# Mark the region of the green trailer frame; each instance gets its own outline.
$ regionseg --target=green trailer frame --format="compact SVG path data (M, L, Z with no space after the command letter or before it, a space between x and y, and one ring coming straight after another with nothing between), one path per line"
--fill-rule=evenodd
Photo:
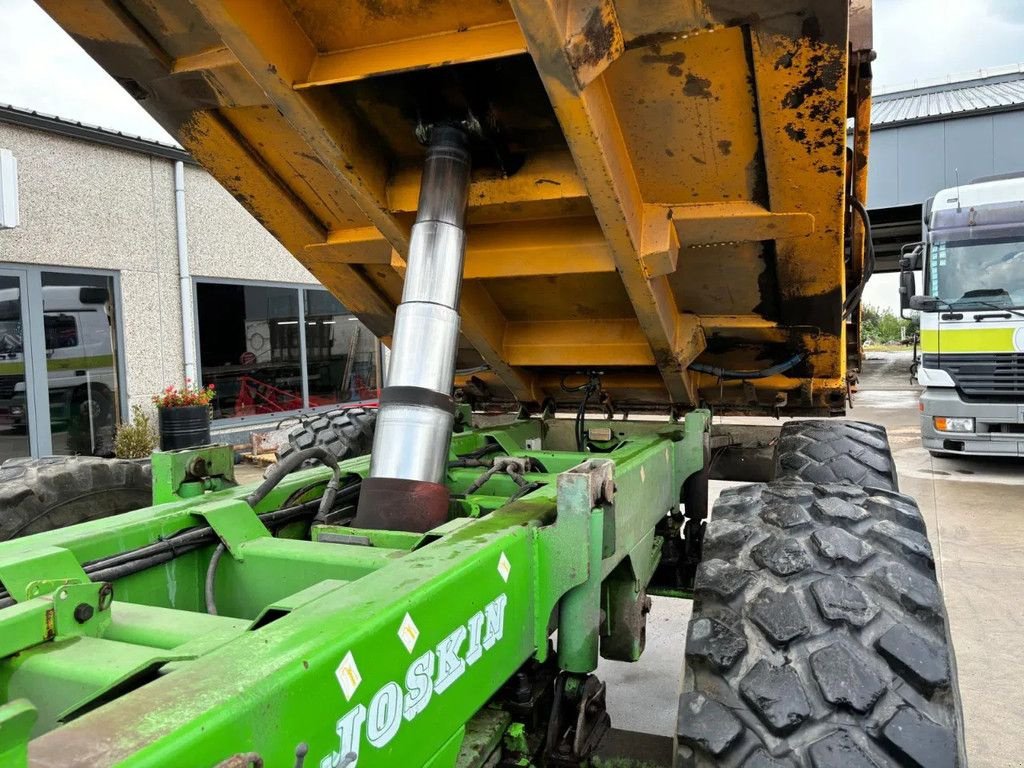
M426 534L356 529L330 521L309 526L308 518L282 524L267 513L320 497L331 471L323 466L294 472L252 509L245 499L251 489L233 487L223 475L204 481L208 490L197 496L194 478L182 484L189 467L224 467L223 447L156 457L154 498L172 500L142 510L0 544L0 582L10 595L0 617L0 766L206 766L258 764L333 768L358 766L482 766L499 743L528 766L528 742L544 737L500 689L523 668L570 672L569 689L597 668L598 656L634 661L642 651L646 592L663 551L659 525L678 517L684 480L704 470L710 413L696 409L679 422L592 422L591 433L610 437L584 454L573 450L570 420L531 419L454 435L447 483L453 495L451 520ZM88 564L149 546L164 552L151 567L110 580L98 579ZM457 459L489 449L530 461L535 470L516 477ZM227 549L215 567L215 616L203 598L207 572L220 542ZM215 533L201 546L175 553L175 540L206 525ZM365 456L340 465L349 484L367 475L369 460Z

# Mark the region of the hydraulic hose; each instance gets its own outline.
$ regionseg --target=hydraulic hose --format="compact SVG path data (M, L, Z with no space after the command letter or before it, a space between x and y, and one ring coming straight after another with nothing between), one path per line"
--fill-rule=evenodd
M185 530L142 547L129 551L91 561L84 564L83 569L93 582L112 582L145 570L219 541L218 537L212 527L202 526ZM322 499L312 501L258 515L259 519L269 527L281 525L318 513ZM359 493L359 482L344 487L336 496L336 501L352 501ZM0 608L8 607L16 603L7 590L0 588Z
M225 543L221 542L217 546L212 556L206 573L204 593L205 593L205 602L207 613L211 615L217 615L215 595L215 583L217 567L226 549Z
M245 500L254 509L280 482L286 476L300 467L306 460L317 459L332 469L333 477L328 483L320 500L318 515L326 515L332 508L341 483L341 476L337 458L322 446L315 446L290 454L269 469L264 480Z
M849 293L843 307L843 320L847 319L859 302L868 281L873 274L876 262L870 218L866 209L860 201L852 197L849 200L853 208L861 218L864 226L866 257L862 279L856 288Z
M802 353L798 353L784 361L768 368L752 371L743 371L733 370L697 363L691 364L688 368L693 371L708 374L720 379L745 380L766 378L783 373L791 369L801 362L806 356Z

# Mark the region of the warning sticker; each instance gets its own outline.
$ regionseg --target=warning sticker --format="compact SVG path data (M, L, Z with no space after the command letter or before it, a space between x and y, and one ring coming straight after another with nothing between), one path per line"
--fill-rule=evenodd
M346 655L336 670L336 676L347 700L350 700L361 683L362 679L355 662L353 655L350 650Z
M406 613L397 633L401 641L410 653L412 652L419 636L419 631L409 613Z
M504 552L502 552L499 559L497 568L498 572L504 581L507 583L511 570L511 564Z

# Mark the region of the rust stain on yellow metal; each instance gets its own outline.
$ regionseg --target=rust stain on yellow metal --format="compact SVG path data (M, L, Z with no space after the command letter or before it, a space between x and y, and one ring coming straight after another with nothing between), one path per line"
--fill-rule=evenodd
M842 300L863 274L863 231L854 223L851 263L843 265L849 195L865 199L870 94L870 4L866 1L802 0L781 7L771 0L750 0L742 17L718 0L269 0L148 0L144 10L106 0L40 0L40 4L147 107L217 179L376 334L389 336L404 277L409 227L417 206L422 152L414 137L421 122L449 119L479 124L469 200L461 365L485 362L491 369L480 375L494 397L535 403L562 395L558 382L566 370L600 369L613 401L636 408L698 403L824 413L843 407L847 333L857 333L858 314L843 322ZM779 375L743 383L688 371L693 362L741 371L762 369L796 355L801 362ZM846 151L846 117L856 117L851 154Z

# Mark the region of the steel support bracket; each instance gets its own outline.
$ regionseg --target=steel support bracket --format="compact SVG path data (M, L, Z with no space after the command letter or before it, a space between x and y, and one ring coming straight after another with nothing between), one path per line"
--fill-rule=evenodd
M572 539L572 545L586 555L586 562L578 573L585 576L582 582L565 593L559 602L558 635L558 664L561 669L576 673L588 673L597 668L599 650L603 546L605 525L603 504L611 504L614 497L614 462L607 459L590 459L559 475L557 483L557 507L559 521L570 521L579 526L579 534Z
M49 594L68 584L89 583L89 578L73 553L69 550L57 547L40 547L28 551L20 552L10 557L0 560L0 582L14 600L19 602Z
M232 499L201 504L191 510L192 514L204 518L225 545L234 559L244 560L243 545L252 540L271 536L270 532L259 518L255 512L243 499Z
M191 498L207 491L219 490L235 485L234 472L234 449L228 444L214 444L190 449L156 452L151 456L153 499L154 505Z

